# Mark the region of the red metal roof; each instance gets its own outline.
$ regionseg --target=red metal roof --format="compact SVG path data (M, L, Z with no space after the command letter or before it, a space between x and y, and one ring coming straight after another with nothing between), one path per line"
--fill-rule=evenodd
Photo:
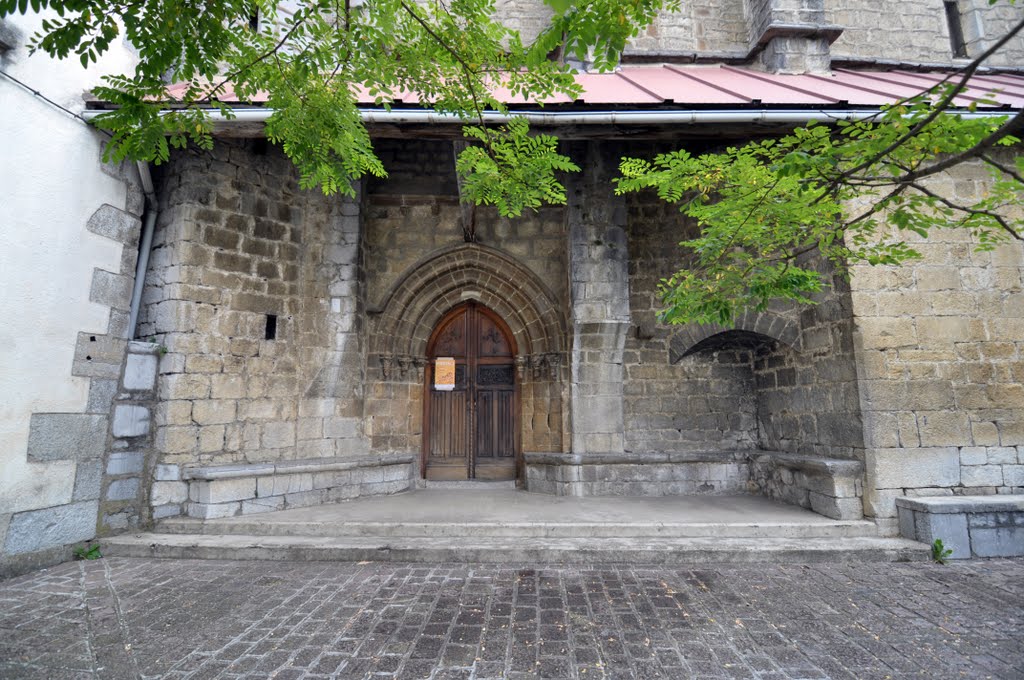
M692 108L733 108L749 106L782 106L791 108L852 107L877 107L915 94L958 76L947 72L914 72L896 69L861 71L838 69L829 74L783 75L724 65L709 66L660 64L624 66L611 73L580 73L576 79L583 89L582 95L574 102L563 96L552 97L542 103L549 106L620 107L685 109ZM975 102L982 108L1024 108L1024 74L1001 73L973 76L968 87L954 102L955 106L966 107ZM505 103L516 106L532 104L521 97L514 97L506 90L499 88L493 92ZM403 93L395 98L395 105L418 105L419 99L414 93ZM358 95L360 106L374 106L375 102L368 92L361 89ZM167 90L172 98L184 92L184 85L174 85ZM221 97L223 101L232 101L232 92ZM257 97L254 103L266 102L266 95ZM983 102L994 99L995 106Z

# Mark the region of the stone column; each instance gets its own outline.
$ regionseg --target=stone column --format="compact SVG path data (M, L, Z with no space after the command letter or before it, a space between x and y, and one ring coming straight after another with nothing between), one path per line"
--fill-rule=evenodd
M573 155L584 171L573 177L569 189L568 205L569 259L573 340L571 355L571 382L572 452L581 459L592 454L622 453L624 448L623 386L623 350L630 323L627 240L625 231L626 211L623 199L614 195L612 182L617 157L599 142L576 147Z
M842 31L841 27L825 23L824 0L748 0L748 24L751 54L757 53L759 61L768 71L786 73L827 72L830 68L830 44L836 40Z

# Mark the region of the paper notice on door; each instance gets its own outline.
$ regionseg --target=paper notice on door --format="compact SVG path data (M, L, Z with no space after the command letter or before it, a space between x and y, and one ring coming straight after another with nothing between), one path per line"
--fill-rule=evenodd
M438 391L450 391L454 390L455 384L455 359L452 357L438 357L435 359L434 374L434 388Z

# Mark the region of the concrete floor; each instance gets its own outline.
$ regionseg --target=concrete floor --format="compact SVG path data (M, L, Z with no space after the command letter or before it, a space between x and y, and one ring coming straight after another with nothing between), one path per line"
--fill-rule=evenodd
M217 524L249 523L256 519L263 523L297 524L343 522L406 522L447 524L451 523L488 525L518 523L571 524L784 524L827 525L837 522L805 509L756 496L589 497L564 497L507 489L420 489L389 496L367 497L336 504L293 509L217 520Z

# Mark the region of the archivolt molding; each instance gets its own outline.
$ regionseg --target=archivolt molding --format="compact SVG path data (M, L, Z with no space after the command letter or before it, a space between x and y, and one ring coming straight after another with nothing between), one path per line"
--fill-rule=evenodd
M747 311L738 318L735 326L731 328L717 324L693 324L685 327L674 335L669 342L669 361L673 364L689 354L697 344L715 335L732 330L739 330L757 334L795 349L799 349L800 335L800 327L797 319L771 312L757 312Z
M506 254L478 244L467 244L436 252L411 269L396 283L381 306L370 342L371 361L378 361L385 378L421 379L428 339L435 325L446 312L460 303L473 299L493 310L508 324L519 349L518 365L520 377L558 371L565 345L565 321L554 296L534 273Z

